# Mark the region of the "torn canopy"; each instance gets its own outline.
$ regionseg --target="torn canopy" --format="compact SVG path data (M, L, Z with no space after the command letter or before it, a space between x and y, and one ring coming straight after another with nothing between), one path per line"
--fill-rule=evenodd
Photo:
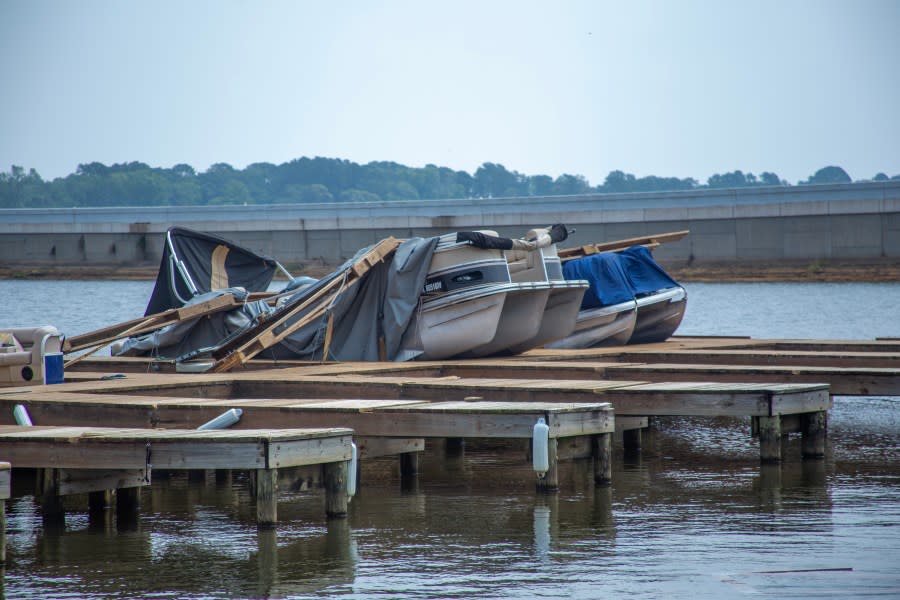
M167 232L162 258L155 286L145 312L145 316L186 305L194 296L215 290L238 287L251 291L265 291L271 282L278 264L274 259L256 254L221 237L181 227L172 227Z

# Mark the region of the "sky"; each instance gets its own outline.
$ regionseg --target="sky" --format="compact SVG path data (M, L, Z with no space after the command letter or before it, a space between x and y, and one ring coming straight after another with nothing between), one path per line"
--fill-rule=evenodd
M598 186L613 169L641 176L694 177L702 183L714 173L772 171L793 184L827 165L841 165L855 180L900 173L900 0L662 1L443 1L192 1L0 0L0 52L5 66L0 81L0 172L20 165L50 179L73 173L81 163L143 162L159 168L186 162L200 172L221 161L239 169L256 162L281 163L305 156L340 158L356 162L393 161L415 167L434 164L472 173L486 161L529 175L580 174Z

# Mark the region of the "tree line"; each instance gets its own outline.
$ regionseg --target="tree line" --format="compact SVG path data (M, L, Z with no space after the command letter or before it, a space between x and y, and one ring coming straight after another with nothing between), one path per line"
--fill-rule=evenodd
M280 164L255 163L238 170L225 163L218 163L199 173L185 163L168 168L152 167L140 161L107 165L97 162L80 164L74 174L46 181L33 169L13 165L8 172L0 172L0 208L226 205L410 200L569 195L579 194L666 191L757 186L786 186L790 184L771 171L757 175L740 171L711 175L703 185L693 178L645 176L641 178L619 170L611 171L600 185L592 186L583 175L564 174L554 178L547 175L526 175L494 163L483 163L473 174L431 164L418 168L391 162L372 162L363 165L345 159L304 157ZM826 166L798 184L840 183L853 181L842 167ZM888 176L879 172L872 180L900 179L900 175Z

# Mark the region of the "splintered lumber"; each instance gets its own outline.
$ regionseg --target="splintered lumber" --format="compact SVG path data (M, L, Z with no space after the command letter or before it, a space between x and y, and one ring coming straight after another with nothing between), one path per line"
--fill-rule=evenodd
M347 268L342 277L336 277L308 298L304 298L295 304L289 303L270 317L249 330L235 342L241 344L232 350L233 346L223 347L215 355L217 360L209 371L214 372L225 372L243 364L261 352L274 345L301 328L319 318L326 313L334 298L343 290L359 281L374 266L391 256L401 242L392 236L381 241ZM310 307L310 311L295 322L286 326L277 335L273 330L284 325L292 318Z
M64 339L63 352L68 353L96 346L103 346L123 337L142 334L159 329L170 324L235 308L241 304L230 294L224 294L207 301L188 306L172 309L113 325L90 332Z
M678 231L614 241L584 245L579 247L558 250L559 257L563 262L599 253L620 251L636 245L642 245L650 247L655 247L662 243L678 241L689 234L689 230Z

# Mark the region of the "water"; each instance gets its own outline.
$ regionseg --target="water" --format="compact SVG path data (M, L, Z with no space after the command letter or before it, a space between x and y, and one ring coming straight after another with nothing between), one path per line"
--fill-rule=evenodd
M83 505L72 506L63 529L45 528L25 481L20 496L8 502L8 563L5 573L5 594L17 598L224 598L229 597L464 598L594 598L598 597L701 598L763 597L897 598L900 588L900 399L837 397L830 417L828 453L824 461L800 461L799 440L791 438L782 466L761 466L745 420L660 418L638 459L615 454L612 488L594 488L586 465L564 462L559 495L537 496L521 452L469 444L463 457L446 460L434 443L424 455L417 484L402 490L393 460L365 462L360 493L351 503L348 520L327 522L323 517L323 496L319 490L281 493L278 531L258 533L245 479L237 474L231 483L190 483L182 476L157 482L144 492L141 519L135 529L89 522ZM824 339L900 337L899 284L692 284L682 334ZM51 323L71 336L142 315L153 282L0 281L0 326Z

